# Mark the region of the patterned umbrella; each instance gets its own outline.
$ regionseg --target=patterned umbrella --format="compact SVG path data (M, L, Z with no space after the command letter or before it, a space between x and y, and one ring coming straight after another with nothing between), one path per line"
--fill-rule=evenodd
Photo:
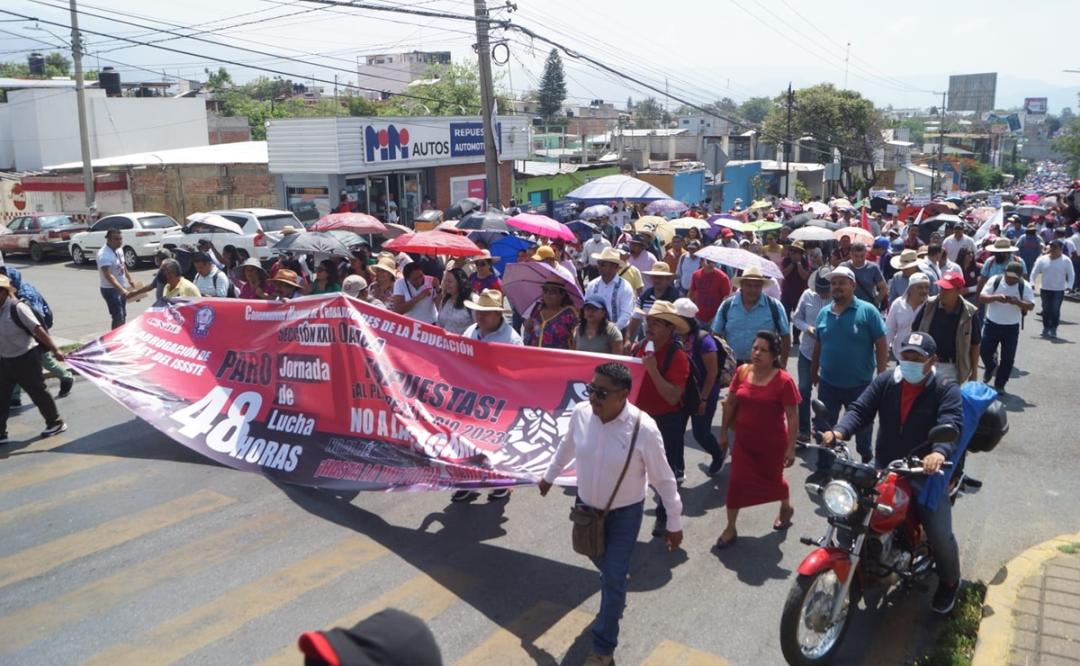
M755 266L759 267L764 275L781 280L783 275L779 267L773 262L748 251L737 248L733 248L711 245L698 250L697 256L714 263L720 264L742 270Z
M645 212L651 215L659 215L678 214L688 210L688 206L682 202L674 199L658 199L647 204L645 208Z
M372 234L386 232L386 227L382 222L373 216L362 213L332 213L322 217L310 227L310 231L320 231L343 230L359 234Z

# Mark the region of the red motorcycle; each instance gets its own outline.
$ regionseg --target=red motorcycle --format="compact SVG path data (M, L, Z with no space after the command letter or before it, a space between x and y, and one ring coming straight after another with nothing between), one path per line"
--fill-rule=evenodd
M801 538L803 544L818 546L801 563L781 616L780 639L783 654L789 664L802 666L828 663L837 651L863 592L873 586L884 586L886 592L897 583L907 590L934 570L934 560L913 506L915 499L909 480L912 476L924 474L920 458L895 460L882 470L852 460L845 442L835 441L831 447L811 446L836 455L825 484L807 483L806 488L812 498L820 498L829 515L827 533L819 540ZM955 442L960 434L953 425L938 425L930 431L926 444ZM976 481L969 484L961 472L950 486L950 502L960 494L977 490ZM819 421L824 423L825 407L814 400Z

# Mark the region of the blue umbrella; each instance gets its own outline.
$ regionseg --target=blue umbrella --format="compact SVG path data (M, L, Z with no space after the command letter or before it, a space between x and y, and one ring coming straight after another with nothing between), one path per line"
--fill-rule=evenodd
M600 202L624 200L629 201L649 201L672 198L665 192L642 180L624 175L612 175L599 178L586 183L567 194L564 198L568 199L593 202Z
M493 256L499 258L495 265L496 270L502 273L505 269L506 264L516 262L518 252L523 249L527 250L535 244L516 236L509 235L491 244L489 250Z
M580 239L583 240L590 236L597 231L597 226L583 220L578 220L567 223L567 227Z

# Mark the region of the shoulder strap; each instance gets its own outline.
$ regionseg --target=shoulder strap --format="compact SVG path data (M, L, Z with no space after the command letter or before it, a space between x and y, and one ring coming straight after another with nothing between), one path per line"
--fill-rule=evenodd
M26 325L18 314L17 311L17 306L21 303L27 303L23 300L13 300L9 311L12 321L16 325L30 336L33 337L33 333ZM30 307L28 303L26 307ZM31 311L33 312L33 308L31 307Z
M773 329L778 333L784 333L780 331L779 322L779 317L778 306L774 298L766 294L762 294L763 297L767 299L767 301L772 319L773 325Z
M668 351L665 357L665 360L660 371L662 376L670 369L676 350L682 346L673 339L669 343Z
M606 515L609 511L620 486L626 474L635 449L639 431L641 416L641 411L638 409L628 453L619 477L605 508L602 515Z
M728 318L728 314L730 310L733 296L728 296L722 303L720 307L720 311L722 322L719 330L725 330Z

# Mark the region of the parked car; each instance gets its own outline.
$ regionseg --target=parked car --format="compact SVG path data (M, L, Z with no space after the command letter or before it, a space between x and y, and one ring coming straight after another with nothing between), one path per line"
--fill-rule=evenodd
M300 232L305 232L305 227L291 211L283 210L256 208L217 210L211 212L239 225L243 233L237 234L222 229L210 228L201 224L187 224L181 230L168 233L162 239L162 246L169 248L175 248L183 245L196 246L199 240L209 239L220 252L227 245L234 246L242 258L253 257L266 262L274 257L270 249L281 237L282 230L289 226Z
M152 260L160 247L162 237L168 233L179 230L180 226L174 219L165 214L153 212L134 212L110 215L102 218L93 224L89 230L73 235L69 243L69 252L72 259L76 264L83 264L94 260L99 249L105 245L106 232L111 229L120 229L123 241L121 252L128 269L133 270L140 260Z
M36 262L43 260L46 255L60 253L68 255L68 243L72 235L87 229L87 225L74 219L71 215L59 213L29 213L13 218L7 226L10 233L0 235L0 249L4 254L29 253L32 260Z

